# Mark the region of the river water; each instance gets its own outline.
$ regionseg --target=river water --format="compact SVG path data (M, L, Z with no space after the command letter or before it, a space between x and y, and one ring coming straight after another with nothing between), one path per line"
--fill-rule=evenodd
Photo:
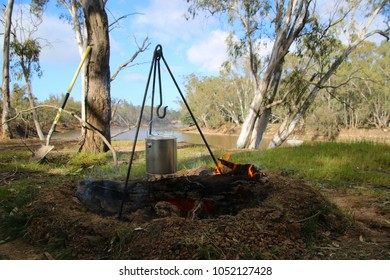
M183 142L197 144L204 144L204 143L200 135L197 131L189 133L183 132L176 129L179 127L163 126L153 128L153 135L160 135L176 137L178 142ZM222 149L232 149L236 147L236 143L238 136L226 135L216 135L208 134L204 135L208 144ZM80 131L70 131L63 133L54 133L53 138L60 139L70 139L74 138L75 139L80 136ZM136 131L136 128L130 130L111 139L113 140L134 140ZM138 140L144 140L148 136L149 128L147 127L141 127L138 136ZM118 128L113 128L111 131L111 135L114 135L124 129Z

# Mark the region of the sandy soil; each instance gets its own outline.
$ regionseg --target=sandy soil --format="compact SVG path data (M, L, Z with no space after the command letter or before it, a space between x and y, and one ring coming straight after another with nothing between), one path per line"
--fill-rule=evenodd
M26 209L32 216L27 231L26 238L0 244L0 259L390 259L390 209L389 201L384 201L362 189L338 190L325 188L319 191L302 181L290 179L279 174L268 174L267 179L257 183L252 187L260 189L264 188L267 194L255 205L241 210L235 214L203 219L173 216L157 217L153 214L153 208L140 210L124 219L99 215L88 210L75 196L77 182L67 182L62 185L48 189L42 189L37 199ZM191 175L196 174L197 170L191 171Z

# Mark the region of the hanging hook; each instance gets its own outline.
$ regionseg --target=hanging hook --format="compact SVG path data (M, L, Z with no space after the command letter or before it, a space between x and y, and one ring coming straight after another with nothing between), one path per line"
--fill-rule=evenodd
M159 91L160 93L160 102L158 107L157 108L156 112L158 117L161 119L165 118L168 105L163 108L163 112L161 115L160 110L163 106L163 101L162 88L161 79L160 60L163 56L162 52L162 48L161 45L158 45L155 50L156 54L155 54L156 56L158 72Z
M163 113L161 116L160 111L160 110L162 106L162 104L160 104L157 108L157 116L161 119L165 118L168 105L167 107L166 105L163 109Z

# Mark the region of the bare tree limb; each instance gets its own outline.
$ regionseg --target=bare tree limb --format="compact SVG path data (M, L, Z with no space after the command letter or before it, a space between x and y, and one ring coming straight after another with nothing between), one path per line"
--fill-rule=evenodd
M113 107L113 108L111 116L111 120L115 119L114 118L119 105L120 104L122 100L120 98Z
M136 125L129 125L126 129L122 130L115 134L110 137L113 138L118 137L118 136L127 132L136 127Z
M88 129L93 130L104 142L110 150L112 152L114 164L116 165L118 164L116 151L110 143L106 138L101 132L86 121L83 120L73 112L63 109L62 108L62 112L66 113L74 117L84 126ZM41 108L53 108L57 110L59 109L59 107L52 105L39 105L32 108L27 109L16 112L18 113L12 118L7 120L7 122L9 122L17 118L23 113L27 112Z
M141 46L140 46L137 44L138 49L129 60L125 62L121 65L118 68L112 76L110 80L112 82L117 76L124 68L128 67L128 65L134 61L138 55L146 50L147 50L151 43L149 42L148 41L148 37L146 37L143 42Z
M126 129L122 130L117 133L113 135L111 135L111 138L114 138L129 131L136 126L133 124L127 123L127 125ZM122 100L120 99L115 105L113 110L112 111L112 120L113 120L117 111L117 109L119 105ZM118 116L123 119L119 114Z
M142 13L137 13L137 12L124 15L116 19L109 9L107 9L107 10L115 20L110 24L109 25L109 32L110 32L117 27L115 26L120 20L121 22L121 20L133 15L142 15Z

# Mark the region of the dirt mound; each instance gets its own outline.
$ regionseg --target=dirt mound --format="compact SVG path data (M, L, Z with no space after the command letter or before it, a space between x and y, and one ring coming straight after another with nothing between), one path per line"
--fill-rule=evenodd
M326 199L317 191L303 182L268 173L268 182L259 182L258 188L266 187L269 191L266 197L250 208L242 209L235 215L224 215L214 218L196 219L171 216L160 218L152 218L143 211L134 212L131 220L124 221L113 217L105 217L91 212L76 198L76 184L69 184L43 190L29 210L32 218L28 228L28 235L32 242L55 258L74 259L326 259L387 258L388 246L377 246L367 253L366 244L359 240L360 230L333 204Z

